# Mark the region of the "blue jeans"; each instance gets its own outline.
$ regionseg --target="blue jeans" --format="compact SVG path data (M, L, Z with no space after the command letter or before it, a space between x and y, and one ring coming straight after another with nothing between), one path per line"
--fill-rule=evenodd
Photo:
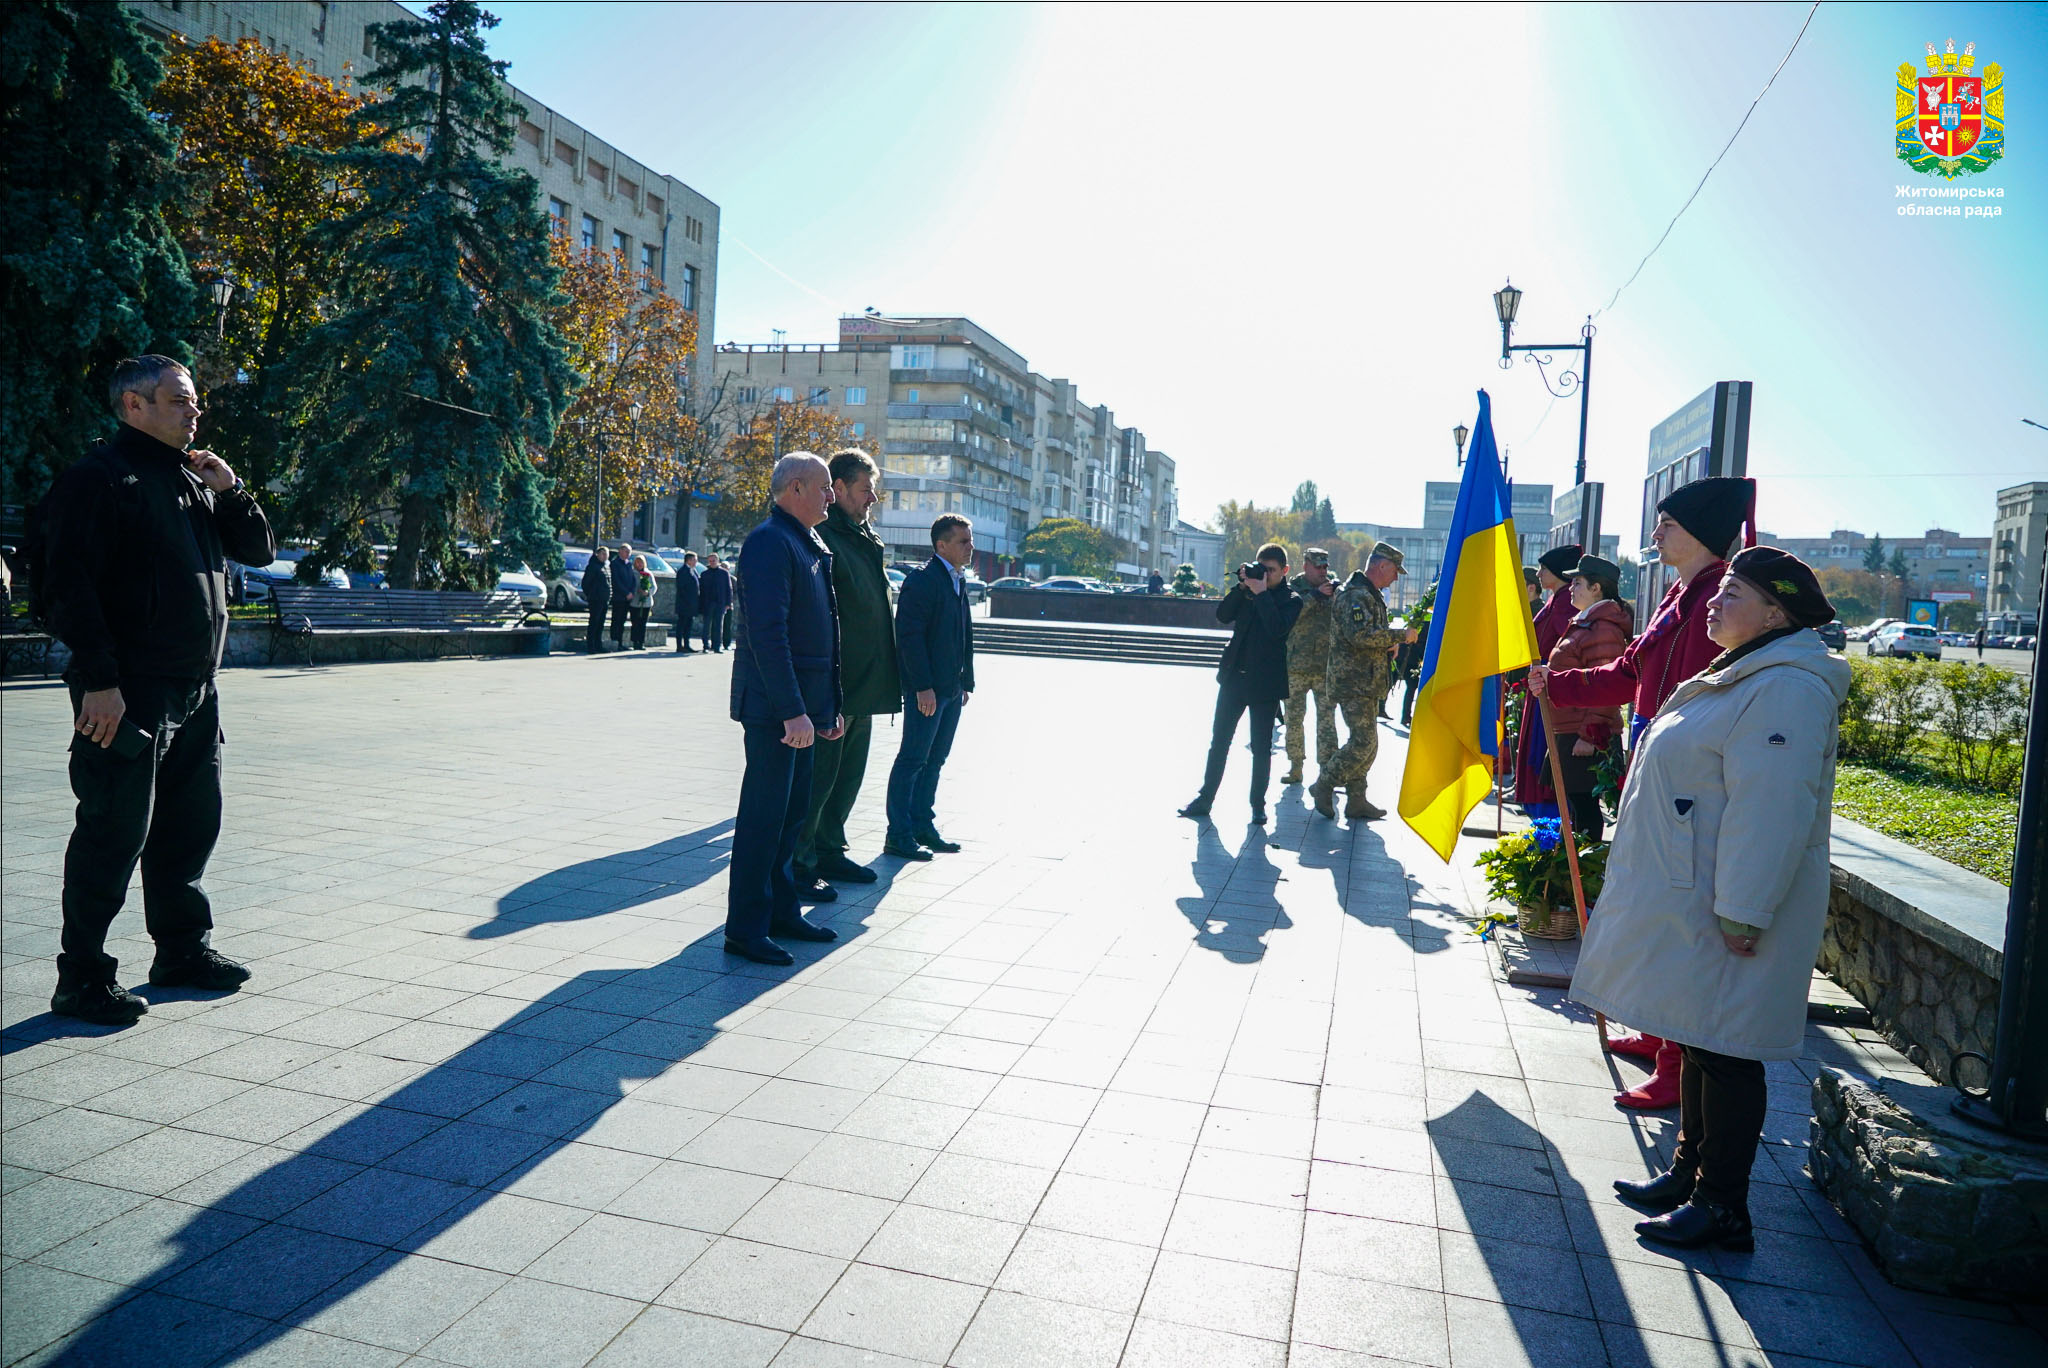
M796 918L800 911L792 867L793 851L809 805L814 751L784 745L782 723L746 723L744 729L746 763L742 781L729 870L727 937L745 941L769 935L775 924Z
M914 842L918 833L935 829L935 792L955 735L962 707L961 698L940 698L931 717L921 713L914 698L907 698L903 716L903 735L887 786L886 809L889 841L901 843Z

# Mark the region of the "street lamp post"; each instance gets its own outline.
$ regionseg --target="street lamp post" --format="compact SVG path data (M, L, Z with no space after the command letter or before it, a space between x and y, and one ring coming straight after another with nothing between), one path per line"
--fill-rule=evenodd
M603 465L611 432L601 424L597 424L597 449L594 488L593 524L591 547L593 551L602 543ZM636 400L629 405L629 450L637 448L637 423L644 406Z
M1582 487L1586 482L1586 455L1588 408L1588 390L1593 342L1596 331L1589 317L1581 330L1581 342L1572 344L1512 344L1511 335L1523 293L1509 282L1493 295L1502 332L1502 352L1498 365L1504 370L1513 368L1512 353L1521 352L1537 364L1546 389L1555 398L1567 397L1575 388L1582 402L1575 484ZM1554 363L1554 352L1577 351L1583 353L1578 372L1566 369L1559 373L1556 387L1552 387L1547 367Z
M1462 423L1455 426L1452 431L1456 448L1456 466L1461 469L1463 461L1463 452L1470 435L1470 430Z
M210 287L211 296L217 310L216 325L216 341L224 338L225 319L236 290L235 282L223 276L213 281Z

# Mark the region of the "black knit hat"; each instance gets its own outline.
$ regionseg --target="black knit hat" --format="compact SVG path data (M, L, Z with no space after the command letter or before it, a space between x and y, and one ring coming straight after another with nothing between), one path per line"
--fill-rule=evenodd
M1536 567L1523 565L1522 570L1525 586L1534 587L1539 585L1538 575Z
M1538 558L1538 565L1560 579L1566 578L1572 571L1572 567L1578 564L1583 554L1583 547L1575 544L1553 547Z
M1821 588L1813 571L1802 561L1790 553L1775 547L1755 546L1739 552L1730 563L1730 571L1778 602L1796 627L1815 627L1833 620L1837 614Z
M1620 568L1616 563L1598 556L1583 556L1575 566L1562 573L1561 577L1568 578L1582 577L1607 586L1611 590L1619 588Z
M1754 481L1745 478L1711 477L1684 485L1674 490L1657 504L1658 511L1666 513L1716 557L1724 557L1746 524L1754 527Z

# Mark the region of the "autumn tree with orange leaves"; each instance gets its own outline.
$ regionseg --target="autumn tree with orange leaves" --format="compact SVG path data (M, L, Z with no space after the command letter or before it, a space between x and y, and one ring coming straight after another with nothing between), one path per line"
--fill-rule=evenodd
M178 190L164 214L203 289L221 278L236 286L219 338L204 336L198 348L197 373L209 411L202 439L219 447L255 487L287 476L279 423L290 406L278 391L277 368L315 322L332 288L332 251L315 242L315 230L344 213L361 183L349 167L324 156L356 145L359 136L350 119L364 100L251 38L231 45L214 38L196 46L174 37L164 54L164 74L147 101L177 137Z
M850 423L829 411L800 401L772 401L746 414L725 445L723 466L716 489L718 496L707 517L706 536L712 546L727 552L737 550L748 532L769 514L771 473L777 457L795 451L808 451L825 458L852 443Z
M557 429L553 446L539 462L552 481L548 507L557 528L588 529L592 523L599 460L603 461L603 512L613 526L618 514L654 496L672 492L685 474L683 455L692 446L697 418L688 411L686 391L697 343L697 318L670 295L656 276L632 269L621 255L600 250L575 250L559 235L551 246L560 274L561 298L551 317L583 382Z

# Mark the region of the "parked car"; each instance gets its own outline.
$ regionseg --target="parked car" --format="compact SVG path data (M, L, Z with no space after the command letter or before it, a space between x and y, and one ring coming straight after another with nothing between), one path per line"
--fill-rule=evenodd
M975 572L968 570L963 574L963 586L970 603L986 602L990 585L981 580Z
M1032 581L1022 576L1005 576L989 583L988 588L993 589L999 588L1006 589L1027 589L1035 587Z
M593 552L586 548L566 548L564 554L564 569L545 583L547 607L553 611L586 610L588 606L582 594L581 580Z
M1040 583L1037 587L1043 590L1061 592L1104 593L1111 591L1097 580L1085 577L1064 576L1051 578Z
M525 607L531 610L544 609L547 598L547 588L541 578L521 561L508 569L501 570L496 587L500 591L513 591L519 594Z
M250 603L269 602L273 585L296 583L297 564L310 554L310 548L280 547L274 561L263 567L241 567L244 601ZM318 582L321 587L345 589L352 587L349 575L339 568L329 567Z
M1883 628L1867 642L1866 651L1868 655L1896 657L1918 654L1940 659L1942 655L1942 646L1937 632L1931 627L1895 622Z
M892 566L885 571L888 581L889 600L893 604L897 602L901 587L907 578L905 572Z
M1900 621L1898 619L1882 618L1849 630L1847 634L1849 641L1867 641L1884 627Z
M1829 649L1838 652L1845 651L1847 643L1847 632L1838 620L1822 624L1815 628L1816 633Z

